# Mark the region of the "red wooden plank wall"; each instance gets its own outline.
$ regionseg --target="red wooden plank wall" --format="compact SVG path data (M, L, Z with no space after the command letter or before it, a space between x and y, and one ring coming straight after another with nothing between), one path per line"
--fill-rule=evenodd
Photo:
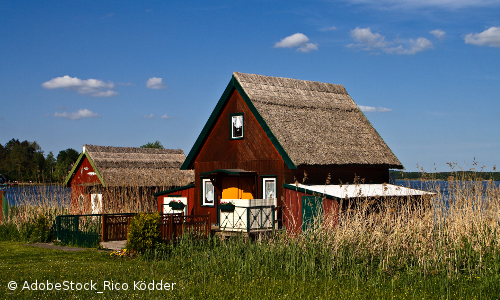
M308 194L291 189L286 188L284 189L285 197L285 205L283 209L283 224L286 228L287 232L291 234L298 233L302 233L302 196L313 196L312 194ZM323 199L323 219L325 225L334 226L336 225L338 213L338 207L339 209L338 201L330 199Z
M162 213L162 206L164 197L166 197L174 195L178 195L181 197L187 197L188 201L188 215L190 215L194 214L194 192L195 188L193 187L175 191L169 193L163 194L157 197L158 199L158 212Z

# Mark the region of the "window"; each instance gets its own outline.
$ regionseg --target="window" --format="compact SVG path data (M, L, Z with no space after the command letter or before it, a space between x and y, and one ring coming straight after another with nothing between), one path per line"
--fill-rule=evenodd
M214 206L216 197L214 187L210 179L202 179L202 206Z
M236 113L234 114L230 114L230 139L243 139L244 135L244 117L243 113Z
M262 178L262 195L263 199L275 199L276 197L276 178L274 177L266 177Z

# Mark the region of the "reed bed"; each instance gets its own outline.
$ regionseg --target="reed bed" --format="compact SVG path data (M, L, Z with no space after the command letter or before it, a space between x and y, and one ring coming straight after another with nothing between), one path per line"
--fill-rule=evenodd
M19 229L25 224L33 223L42 214L51 223L55 220L56 216L69 213L70 197L70 193L68 189L62 186L56 185L41 185L39 186L17 187L15 193L15 204L10 207L8 217L5 223L13 224ZM14 197L14 193L6 195L7 199L13 198Z

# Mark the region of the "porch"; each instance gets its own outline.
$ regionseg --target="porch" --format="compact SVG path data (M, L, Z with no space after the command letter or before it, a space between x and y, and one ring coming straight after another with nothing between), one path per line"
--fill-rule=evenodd
M221 203L225 202L235 204L233 205L223 205L219 204L218 209L218 217L219 223L218 230L222 231L233 232L255 233L271 231L278 229L277 214L277 198L271 199L222 199Z

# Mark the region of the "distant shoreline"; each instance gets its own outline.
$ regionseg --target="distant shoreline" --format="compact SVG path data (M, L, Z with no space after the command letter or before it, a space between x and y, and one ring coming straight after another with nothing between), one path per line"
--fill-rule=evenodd
M396 180L415 180L438 181L458 180L463 181L480 181L478 180L486 181L490 180L495 181L500 181L500 172L480 172L468 171L446 172L427 173L419 172L406 172L390 170L390 177Z

